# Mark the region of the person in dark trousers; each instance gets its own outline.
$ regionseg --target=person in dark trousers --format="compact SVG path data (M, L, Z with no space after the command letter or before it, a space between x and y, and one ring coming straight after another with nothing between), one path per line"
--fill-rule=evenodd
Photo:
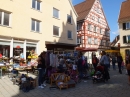
M92 63L95 70L96 72L96 68L98 63L98 59L95 54L92 59Z
M37 87L41 88L45 88L43 87L47 85L43 84L45 80L45 72L46 68L45 61L46 52L42 52L38 57L38 61L37 59L38 63L37 68L39 72L38 75L38 84L39 86Z
M117 70L116 69L115 65L117 61L116 62L116 58L113 54L112 58L112 62L113 70Z
M117 61L118 65L119 73L122 74L121 65L123 61L123 59L121 55L119 54L117 57Z
M110 62L111 62L109 54L107 54L108 59L109 63L108 66L108 70L110 70Z
M83 60L81 55L79 55L79 58L77 63L78 67L79 77L80 81L83 77L83 68L84 64L83 66Z

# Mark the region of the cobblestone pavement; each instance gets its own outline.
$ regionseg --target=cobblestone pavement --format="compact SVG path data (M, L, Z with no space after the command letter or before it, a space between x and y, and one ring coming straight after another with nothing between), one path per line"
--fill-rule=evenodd
M93 84L91 79L87 80L87 82L82 81L82 82L77 84L75 88L63 89L64 90L54 89L50 90L49 87L51 85L47 85L44 89L35 88L35 89L30 91L26 93L23 92L19 90L19 88L17 85L13 85L13 84L8 77L2 78L4 79L0 79L0 97L130 97L130 86L128 84L128 76L126 74L126 70L123 70L123 74L119 74L118 71L119 70L110 70L110 74L111 78L107 83L102 82Z

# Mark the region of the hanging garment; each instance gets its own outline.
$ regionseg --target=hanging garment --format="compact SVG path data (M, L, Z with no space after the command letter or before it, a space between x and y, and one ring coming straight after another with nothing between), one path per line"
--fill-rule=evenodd
M50 56L50 66L54 65L53 64L53 53L51 53Z

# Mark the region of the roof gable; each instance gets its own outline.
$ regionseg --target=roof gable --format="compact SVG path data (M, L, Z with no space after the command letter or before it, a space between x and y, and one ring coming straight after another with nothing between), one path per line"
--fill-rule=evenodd
M73 5L71 0L69 0L69 2L76 16L77 18L78 16L78 15Z
M123 2L122 2L119 16L118 21L119 22L123 20L125 20L129 18L130 18L130 10L129 12L130 6L130 0L128 0Z
M106 24L108 25L106 27L110 30L107 20L105 14L103 10L102 4L101 4L100 0L95 0L96 1L93 5L89 12L93 11L92 10L92 8L97 11L98 10L98 12L96 12L96 14L101 15L102 15L103 19L104 17L105 23ZM97 1L98 1L98 5L100 5L98 7L100 6L100 10L101 9L99 14L99 8L97 8L94 7L94 5L97 5ZM87 19L88 15L87 15L85 19ZM89 13L88 12L88 14L89 14Z
M79 21L85 19L92 7L95 1L96 0L85 0L85 1L81 3L74 6L75 9L79 17L78 16L77 21Z

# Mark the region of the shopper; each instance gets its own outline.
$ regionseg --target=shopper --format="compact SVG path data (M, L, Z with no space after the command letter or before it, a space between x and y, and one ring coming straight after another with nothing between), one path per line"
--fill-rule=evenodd
M100 65L104 66L104 77L105 81L109 81L107 80L110 79L109 73L108 70L109 62L109 58L107 56L105 51L102 51L102 56L99 63L100 63Z
M116 70L116 65L115 67L116 62L116 58L113 54L112 58L112 62L113 70Z
M79 78L80 82L82 80L83 76L83 69L84 65L83 62L82 55L79 55L77 66L78 66Z
M92 59L92 63L95 70L96 72L96 68L98 64L98 59L95 54Z
M121 66L123 59L121 55L119 54L118 53L117 60L118 65L119 73L122 74Z
M46 72L45 60L46 52L42 52L38 57L38 58L37 62L38 60L38 64L37 68L39 72L38 75L38 84L39 86L37 87L41 88L45 88L43 87L47 85L44 84L45 80L45 70Z

